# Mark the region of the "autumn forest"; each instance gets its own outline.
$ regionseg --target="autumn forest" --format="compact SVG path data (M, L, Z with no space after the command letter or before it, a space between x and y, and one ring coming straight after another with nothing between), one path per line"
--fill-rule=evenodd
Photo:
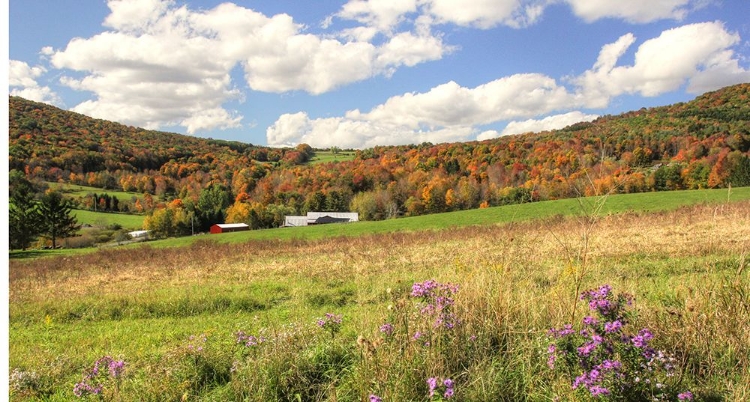
M186 222L195 218L203 231L214 223L246 222L256 229L282 225L284 215L297 215L312 211L356 211L364 221L608 193L627 193L750 185L750 84L743 84L704 94L689 102L640 110L546 132L509 136L478 142L385 146L353 151L355 157L335 162L311 163L317 150L305 144L285 149L146 130L97 119L16 97L9 98L9 161L12 177L22 176L43 194L43 183L54 182L99 187L102 193L120 191L134 193L133 201L101 203L111 211L144 214L145 224L165 237L190 233ZM75 208L88 209L99 206L101 199L79 199Z

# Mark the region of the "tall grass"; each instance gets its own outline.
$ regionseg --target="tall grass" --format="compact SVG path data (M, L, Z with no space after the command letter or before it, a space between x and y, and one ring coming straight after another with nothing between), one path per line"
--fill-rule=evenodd
M680 386L704 400L744 400L750 395L750 275L746 264L750 241L750 202L743 202L693 206L671 211L601 215L591 220L558 216L532 221L436 230L315 239L261 240L229 244L204 240L182 248L110 249L87 255L10 262L10 368L26 375L13 385L13 399L67 400L73 398L73 388L97 359L108 354L128 363L122 380L105 384L105 400L296 400L363 401L373 394L388 400L429 400L427 378L451 378L455 383L455 401L586 400L563 378L547 368L548 329L572 322L573 313L582 318L585 308L576 300L580 291L606 283L635 297L633 326L652 329L655 345L678 358ZM431 299L412 296L412 285L429 280L458 286L450 306L425 310ZM315 324L326 313L342 314L341 330L332 335ZM435 325L439 311L454 315L455 326ZM239 334L263 340L250 345ZM383 324L392 324L392 333L382 331ZM580 271L585 256L586 271Z

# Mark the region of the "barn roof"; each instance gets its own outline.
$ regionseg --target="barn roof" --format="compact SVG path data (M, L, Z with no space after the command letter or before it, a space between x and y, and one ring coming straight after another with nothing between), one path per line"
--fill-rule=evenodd
M238 228L242 228L249 227L247 224L243 223L233 223L229 224L217 224L215 225L223 229Z

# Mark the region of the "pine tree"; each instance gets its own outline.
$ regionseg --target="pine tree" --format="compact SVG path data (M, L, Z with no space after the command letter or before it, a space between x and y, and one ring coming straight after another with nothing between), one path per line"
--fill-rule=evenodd
M30 182L24 178L22 173L13 170L10 175L9 224L9 243L11 249L20 249L25 250L35 240L39 233L40 216L34 196L34 191Z
M75 217L71 215L71 203L58 192L52 191L48 191L41 199L38 207L41 218L40 227L42 236L52 239L52 247L56 248L56 240L73 234L80 228Z

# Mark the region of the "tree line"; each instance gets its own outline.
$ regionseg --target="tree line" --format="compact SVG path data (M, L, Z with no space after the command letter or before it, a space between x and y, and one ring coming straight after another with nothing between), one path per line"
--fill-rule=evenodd
M71 202L63 196L60 192L49 190L38 198L32 184L21 175L13 172L10 176L9 205L9 237L11 249L27 249L40 236L51 240L53 250L57 245L58 240L72 235L80 228L75 217L71 214L72 210Z

